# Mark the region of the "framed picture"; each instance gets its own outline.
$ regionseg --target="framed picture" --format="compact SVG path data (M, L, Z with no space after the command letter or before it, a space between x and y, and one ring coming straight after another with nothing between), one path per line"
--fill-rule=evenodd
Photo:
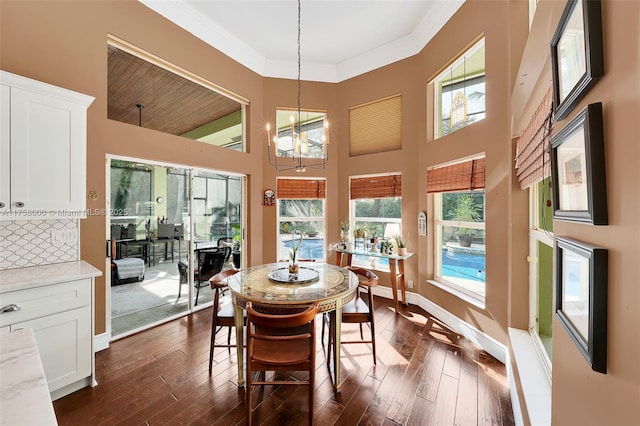
M591 367L595 371L606 374L607 348L607 288L608 266L608 249L596 247L568 238L556 237L556 316Z
M604 73L601 9L600 0L568 0L567 4L551 42L551 55L554 101L555 119L560 120L566 117L577 104Z
M553 215L554 219L567 220L590 223L596 225L607 225L608 221L604 145L602 110L602 103L597 103L589 105L583 110L556 135L551 138L551 157L554 210Z

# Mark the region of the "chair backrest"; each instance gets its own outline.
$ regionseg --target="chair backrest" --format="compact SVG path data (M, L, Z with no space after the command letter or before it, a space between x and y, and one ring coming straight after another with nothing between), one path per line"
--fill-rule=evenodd
M240 271L236 269L228 269L218 273L211 277L210 281L210 285L212 289L220 289L224 288L228 286L227 279Z
M230 250L229 246L222 248L215 248L200 250L198 254L198 277L199 281L207 280L216 274L222 271Z
M217 240L217 246L220 247L228 247L229 249L229 253L226 260L225 259L225 263L229 260L234 244L233 238L231 237L222 237Z
M246 305L247 317L247 327L253 327L248 332L248 336L252 336L264 340L283 340L283 336L288 336L292 339L296 339L311 338L315 340L315 330L314 321L319 309L317 302L300 312L291 314L277 315L262 313L255 310L250 302ZM309 327L305 327L303 332L301 327L309 324Z
M228 244L233 245L233 238L231 237L222 237L217 240L217 246L220 247L224 244Z
M379 278L376 274L369 270L364 268L357 267L353 267L349 266L347 268L358 276L359 281L359 285L370 287L374 287L378 285Z

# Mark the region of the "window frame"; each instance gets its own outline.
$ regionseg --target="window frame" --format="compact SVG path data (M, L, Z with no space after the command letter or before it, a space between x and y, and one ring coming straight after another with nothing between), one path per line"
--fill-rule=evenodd
M315 178L309 179L282 177L280 179L287 181L295 180L314 181L324 181L317 183L323 188L322 197L319 196L315 197L311 196L303 198L290 198L287 196L281 198L279 192L284 190L286 193L286 188L280 188L277 182L276 201L275 205L277 209L276 216L276 245L276 256L278 260L289 259L289 249L285 245L286 236L295 234L300 235L294 230L290 233L282 233L283 224L292 222L319 223L319 229L317 234L313 236L309 236L306 231L301 232L306 235L305 240L317 239L322 240L322 257L313 257L316 261L325 262L327 261L326 215L326 179L322 178ZM320 216L285 216L281 215L282 202L298 202L319 202L322 210ZM310 256L305 255L303 251L300 258L309 258ZM303 190L302 194L306 194Z
M400 202L400 209L402 213L402 197L400 196L393 197L365 198L350 199L349 202L350 216L349 214L350 228L353 232L358 222L371 223L380 223L380 222L398 225L398 233L402 236L402 214L398 218L372 217L362 217L356 216L356 203L363 201L373 201L377 199L386 199L397 198ZM368 262L359 259L357 254L352 257L352 266L357 266L386 272L390 271L389 265L379 264L379 258L371 258ZM349 237L350 241L353 237L352 233ZM384 238L384 235L377 237ZM388 238L393 239L393 235ZM360 176L353 176L356 178Z
M428 85L431 85L433 89L433 98L431 99L433 110L433 131L432 138L436 140L456 132L461 129L482 121L486 118L486 58L486 54L483 58L482 72L472 72L467 77L465 61L479 50L485 48L486 44L486 40L484 34L482 34L472 41L468 47L443 68L441 72L429 81ZM442 133L444 116L442 102L443 88L449 86L454 86L474 81L481 78L485 88L483 104L484 103L483 111L475 114L483 114L481 120L470 122L445 134ZM463 78L453 79L453 70L462 66L465 67ZM446 79L447 75L451 81L445 87L441 82Z
M545 207L541 202L540 183L530 185L529 192L529 254L527 259L529 263L529 320L528 331L533 345L545 371L547 379L551 382L552 372L552 361L546 350L538 331L539 317L538 319L539 305L538 291L539 281L539 272L538 263L539 257L538 244L543 244L549 247L553 252L554 248L553 220L550 212L548 217L552 224L551 231L545 229L540 220L542 214ZM554 313L554 292L552 289L551 305L550 309ZM547 182L548 178L542 182ZM553 264L549 266L553 269Z
M485 232L485 242L486 240L486 190L477 190L475 191L450 191L445 193L483 193L484 198L483 209L483 222L469 222L453 220L445 220L442 216L442 196L444 192L435 192L431 194L433 197L433 206L434 228L435 235L433 240L434 266L434 281L439 284L439 287L461 298L484 308L486 300L487 277L486 268L486 249L485 252L485 271L484 294L482 295L467 288L459 284L448 280L442 276L442 229L445 227L478 229Z
M293 108L276 108L275 130L274 134L275 144L275 155L279 158L291 158L295 156L295 138L289 137L296 128L301 127L301 132L308 133L311 131L322 129L322 134L320 142L321 146L307 152L300 151L300 157L307 159L321 159L325 157L328 141L328 115L326 111L322 110L302 109L299 111ZM282 142L291 139L291 149L288 143ZM289 115L289 121L283 118L284 115Z

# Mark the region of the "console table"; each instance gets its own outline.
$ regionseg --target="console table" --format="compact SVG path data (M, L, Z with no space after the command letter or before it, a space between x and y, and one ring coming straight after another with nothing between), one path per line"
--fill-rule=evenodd
M406 295L404 269L404 260L410 258L415 253L408 253L402 256L395 254L383 254L378 252L374 252L361 250L356 250L336 249L336 263L338 266L342 266L343 255L346 255L346 265L351 266L353 255L358 255L388 259L389 263L390 277L394 302L394 307L397 313L398 309L398 287L400 287L402 304L406 305Z

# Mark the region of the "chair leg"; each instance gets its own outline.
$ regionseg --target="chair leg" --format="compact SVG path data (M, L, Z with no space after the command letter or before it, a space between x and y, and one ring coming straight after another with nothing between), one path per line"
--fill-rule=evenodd
M179 289L178 296L176 302L176 303L180 300L181 294L182 283L180 281L179 284Z
M217 333L217 311L214 307L213 312L212 318L211 335L210 347L209 368L209 374L210 376L212 372L212 368L214 349L215 341L215 337Z
M363 332L363 328L362 323L359 323L359 327L360 331L361 340L364 340Z
M372 344L373 362L375 366L376 364L376 359L377 359L376 355L375 334L374 318L371 315L370 322L370 327Z
M195 306L197 306L199 297L200 283L200 281L198 281L196 287L197 288L196 295L196 299L194 305Z
M313 411L314 404L314 400L315 378L315 366L311 366L309 373L310 377L309 378L309 425L313 425L313 419L314 409Z
M247 365L246 372L245 384L246 402L246 414L247 426L251 426L252 422L252 376L250 373L249 367ZM248 360L244 362L248 364Z

